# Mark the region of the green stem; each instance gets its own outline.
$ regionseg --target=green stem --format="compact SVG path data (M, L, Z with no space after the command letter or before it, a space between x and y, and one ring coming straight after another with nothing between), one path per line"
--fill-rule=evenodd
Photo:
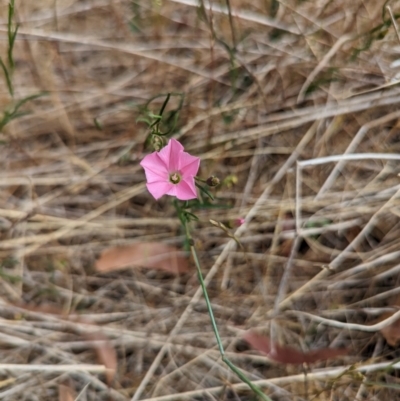
M213 311L206 287L203 276L201 270L200 264L195 247L194 246L192 237L191 237L187 221L185 220L184 224L186 236L189 244L191 252L197 271L198 278L202 289L211 323L221 356L222 360L239 378L241 380L249 386L252 391L265 401L272 401L261 389L261 388L251 382L242 371L238 368L226 357L225 352L215 319Z
M168 102L170 98L171 94L172 93L168 93L164 102L161 108L159 113L160 117L162 117L163 113ZM161 120L161 118L159 119Z

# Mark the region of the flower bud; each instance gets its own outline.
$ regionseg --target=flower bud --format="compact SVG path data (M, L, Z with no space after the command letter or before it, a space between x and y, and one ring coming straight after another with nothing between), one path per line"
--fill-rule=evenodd
M238 218L236 219L235 220L235 225L239 227L240 226L244 224L245 223L245 219L243 218Z
M152 143L154 150L159 151L163 148L164 144L162 138L156 135L153 135L152 142Z
M216 177L214 176L210 176L206 181L207 185L211 187L214 187L220 184L220 180Z

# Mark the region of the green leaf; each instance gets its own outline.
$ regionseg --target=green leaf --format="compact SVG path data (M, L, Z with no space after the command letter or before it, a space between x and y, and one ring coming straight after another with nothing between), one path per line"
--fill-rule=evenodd
M200 190L202 192L206 195L212 200L214 200L214 197L207 189L196 182L195 183L195 184Z
M25 111L19 111L20 108L26 103L30 101L45 95L47 94L46 92L42 92L42 93L32 95L22 99L15 104L12 110L9 111L7 110L4 112L3 117L0 121L0 131L11 121L15 119L23 116L29 114L29 112Z

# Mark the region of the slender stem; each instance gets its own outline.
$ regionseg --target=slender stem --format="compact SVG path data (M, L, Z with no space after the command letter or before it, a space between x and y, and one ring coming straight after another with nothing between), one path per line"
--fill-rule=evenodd
M219 350L222 357L226 356L225 355L225 351L219 333L211 305L204 281L202 273L200 267L200 265L195 247L192 244L191 239L188 234L189 242L192 256L194 260L196 266L198 278L201 286L206 303L211 322L212 327L216 338ZM187 229L187 222L186 227Z
M172 93L168 93L166 98L160 110L159 114L162 118L163 113L168 102L170 98L171 94Z
M235 33L233 21L232 12L231 7L230 0L226 0L228 10L229 22L231 30L232 39L233 45L233 47L236 51L237 45L236 37Z
M241 380L249 386L252 391L265 401L272 401L261 389L261 388L251 382L242 371L238 368L226 357L225 352L215 319L211 304L201 270L200 264L195 247L194 246L192 237L191 237L187 221L185 219L184 225L187 239L190 246L191 253L196 267L197 271L198 278L202 289L211 323L216 339L221 356L222 360L239 378Z

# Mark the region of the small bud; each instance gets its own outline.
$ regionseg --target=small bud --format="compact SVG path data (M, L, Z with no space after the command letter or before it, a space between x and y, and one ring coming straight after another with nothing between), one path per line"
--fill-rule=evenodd
M214 176L210 176L206 181L207 185L211 187L214 187L220 184L220 180L216 177Z
M237 218L235 221L235 225L238 226L240 226L244 224L245 223L245 219L243 218Z
M163 145L163 141L159 136L155 135L154 135L152 139L152 143L153 147L156 151L160 151L164 144Z
M238 183L238 179L236 175L229 175L224 178L222 185L226 186L227 188L231 188Z

